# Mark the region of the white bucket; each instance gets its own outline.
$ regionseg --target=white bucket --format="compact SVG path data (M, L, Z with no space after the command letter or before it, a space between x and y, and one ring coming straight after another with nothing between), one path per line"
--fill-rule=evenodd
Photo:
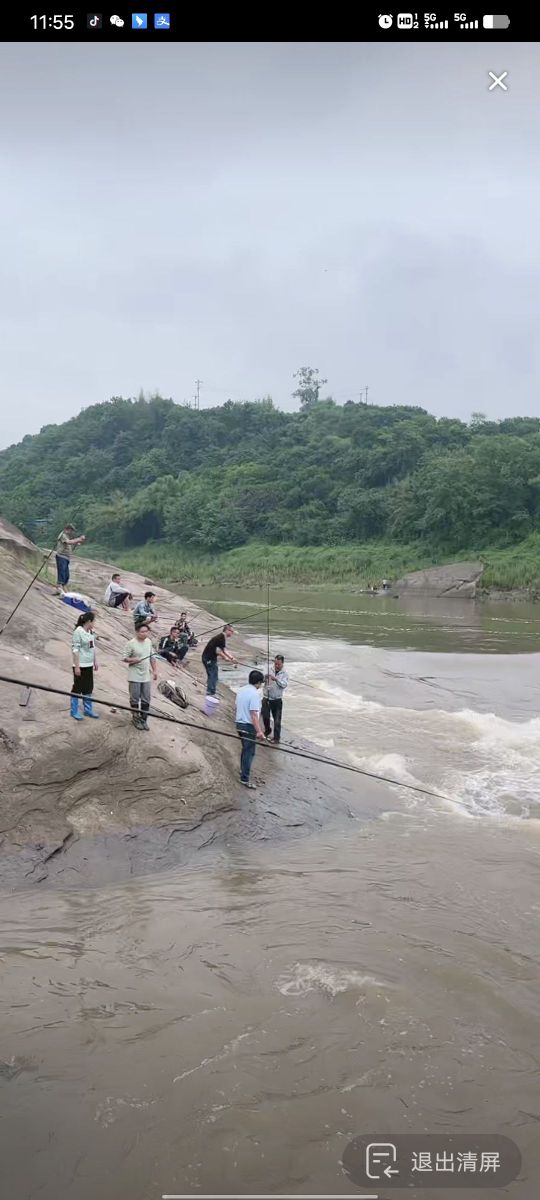
M205 715L212 716L216 711L218 707L219 703L219 699L214 696L206 695L205 697L204 704L202 710Z

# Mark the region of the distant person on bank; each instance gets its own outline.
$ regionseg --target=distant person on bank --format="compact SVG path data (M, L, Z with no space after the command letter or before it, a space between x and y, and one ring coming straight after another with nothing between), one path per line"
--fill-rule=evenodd
M126 611L130 610L128 601L132 599L132 594L123 586L119 573L113 574L110 582L107 587L104 597L104 603L108 606L114 608L122 607Z
M134 637L125 645L124 660L128 665L129 702L132 713L132 720L135 728L148 731L148 716L151 700L151 675L156 683L158 676L154 656L153 644L150 638L149 625L142 624L136 629Z
M237 660L226 650L226 640L232 636L234 629L228 624L224 626L223 631L209 640L202 654L202 660L207 676L207 695L215 697L218 683L218 657L237 665Z
M256 749L256 740L264 741L264 734L260 720L262 696L261 689L264 683L264 676L260 670L252 670L249 675L248 684L239 689L236 696L236 727L242 743L240 770L240 783L252 790L256 787L250 781L250 773Z
M93 711L92 696L94 684L94 674L98 669L96 654L94 626L96 615L90 611L81 614L77 621L72 637L73 684L71 698L71 716L76 720L82 720L79 703L81 696L83 701L83 715L97 720L98 714Z
M284 658L282 654L275 657L273 670L266 677L264 695L262 705L262 715L266 737L270 739L272 732L271 722L273 722L273 743L280 743L283 705L283 696L288 684L288 676L284 668Z
M188 647L197 646L197 640L187 620L187 612L182 611L178 620L177 625L180 634L187 634L187 641Z
M155 605L156 596L154 592L147 591L144 596L144 600L140 601L134 608L133 613L136 630L142 623L150 626L158 620Z
M72 537L75 531L73 524L67 524L57 538L56 549L57 587L59 591L65 589L69 583L70 575L70 561L72 550L83 543L85 539L84 535L77 538Z

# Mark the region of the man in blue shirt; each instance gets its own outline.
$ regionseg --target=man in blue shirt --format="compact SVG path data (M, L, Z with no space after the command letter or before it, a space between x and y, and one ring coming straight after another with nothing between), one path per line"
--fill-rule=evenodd
M136 631L143 624L150 626L157 621L157 616L154 602L156 598L155 593L147 591L144 596L144 600L140 601L135 607L133 611L134 622Z
M236 727L242 742L240 773L240 782L251 790L255 788L254 784L250 782L250 772L255 753L257 740L264 741L264 734L260 720L261 704L262 700L261 691L265 678L260 670L252 670L249 675L249 683L238 690L236 697Z

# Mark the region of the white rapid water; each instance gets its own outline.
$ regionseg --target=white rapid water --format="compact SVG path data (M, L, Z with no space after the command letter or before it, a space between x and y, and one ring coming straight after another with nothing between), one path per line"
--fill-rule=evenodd
M540 655L450 655L352 645L333 641L280 638L279 643L285 653L291 678L286 704L286 720L289 730L310 738L333 756L340 756L365 770L442 793L446 802L401 788L390 792L396 805L438 811L443 807L461 817L535 820L540 818L540 716L529 715L537 695L540 711ZM262 638L253 640L262 648Z

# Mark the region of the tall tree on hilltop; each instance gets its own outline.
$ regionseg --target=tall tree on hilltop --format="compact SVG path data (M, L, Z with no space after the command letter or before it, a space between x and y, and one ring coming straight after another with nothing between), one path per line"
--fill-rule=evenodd
M303 367L293 374L293 378L299 380L297 388L292 394L294 398L299 400L302 411L306 411L312 408L318 403L320 390L327 383L327 379L319 379L319 370L308 367Z

